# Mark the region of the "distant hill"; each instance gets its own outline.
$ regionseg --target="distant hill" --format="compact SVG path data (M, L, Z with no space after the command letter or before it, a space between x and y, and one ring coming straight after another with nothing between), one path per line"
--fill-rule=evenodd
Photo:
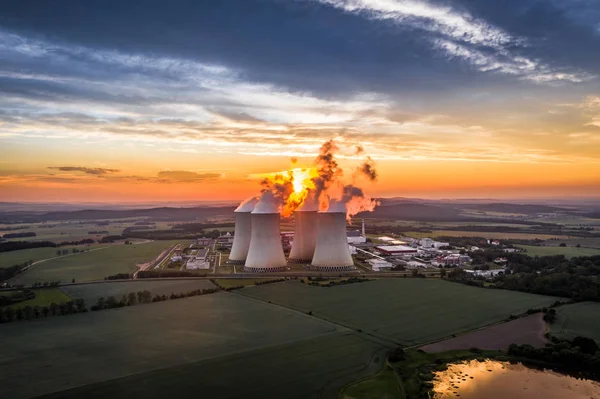
M23 212L10 212L0 213L0 223L18 223L52 221L85 220L114 219L137 217L146 217L177 221L187 221L191 220L204 219L208 217L220 215L231 215L236 207L230 206L223 207L203 207L181 208L164 207L147 209L115 210L84 210L68 212L64 211L43 213L44 214L34 214Z
M364 212L360 213L355 217L378 218L388 218L419 221L454 221L468 219L460 214L460 210L450 207L446 207L407 202L398 204L378 206L373 212Z

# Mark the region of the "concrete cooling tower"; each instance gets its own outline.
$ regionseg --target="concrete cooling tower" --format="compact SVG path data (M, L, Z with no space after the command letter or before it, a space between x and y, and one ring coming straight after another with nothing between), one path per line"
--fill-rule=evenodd
M287 264L281 243L279 207L272 193L267 191L261 197L255 206L251 214L251 223L252 227L250 244L244 268L245 271L258 273L265 272L281 271L285 270Z
M318 204L312 192L310 192L304 202L302 206L295 211L295 228L292 246L289 257L290 263L310 263L313 257L317 240L318 210Z
M240 204L234 212L235 214L235 230L234 239L228 262L230 264L242 265L244 264L248 254L251 238L251 213L258 201L258 197L251 197Z
M346 208L343 203L331 200L327 210L318 213L317 241L310 269L313 270L338 272L339 271L351 271L356 269L352 258L347 240L346 225Z

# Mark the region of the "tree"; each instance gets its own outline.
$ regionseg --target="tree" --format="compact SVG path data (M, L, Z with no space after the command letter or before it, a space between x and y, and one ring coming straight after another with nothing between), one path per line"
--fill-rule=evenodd
M72 278L72 283L75 283L75 278Z
M48 306L44 306L42 309L42 312L45 318L49 316L48 315L50 311L49 307Z
M110 296L106 298L106 308L110 309L113 308L117 307L117 301L115 297L114 296Z
M33 308L33 312L36 319L38 319L40 316L41 312L41 308L38 306L36 306Z
M58 305L54 302L53 301L50 305L50 312L52 316L56 316L58 312Z
M563 242L558 245L561 247L566 247L566 243Z
M138 297L135 292L130 292L127 297L127 305L130 306L136 305L138 302L137 297L138 299Z
M581 352L588 354L594 354L600 349L596 343L593 339L579 336L576 336L572 341L572 345L580 348Z
M62 251L61 250L57 250L56 254L58 255L56 256L61 256L62 255Z
M101 310L106 308L106 302L104 297L101 297L97 299L96 307L97 305L98 310Z
M80 313L85 312L86 310L85 301L82 299L80 298L75 300L75 307L77 312Z

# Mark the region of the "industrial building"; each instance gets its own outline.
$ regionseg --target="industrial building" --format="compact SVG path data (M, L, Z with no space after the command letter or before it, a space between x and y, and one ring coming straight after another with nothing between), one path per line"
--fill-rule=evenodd
M327 210L318 213L317 241L313 258L309 269L314 270L334 272L347 271L351 271L356 269L349 249L346 233L346 207L344 203L331 199Z
M256 204L251 214L251 232L250 243L244 269L247 272L259 273L266 272L282 271L286 269L287 262L283 251L280 232L280 218L279 207L274 196L269 190L262 194L260 199Z
M210 269L210 262L206 259L208 251L207 247L202 249L199 249L195 256L189 259L186 264L186 268L191 270L204 269Z
M233 242L229 258L228 263L241 265L245 263L249 250L251 235L251 213L258 201L258 197L251 197L241 203L235 211L235 233L233 238Z
M370 264L373 271L377 272L385 270L389 270L393 267L392 263L389 262L382 259L376 258L365 260Z
M414 248L408 246L400 245L386 245L382 246L377 246L376 249L382 253L388 255L396 255L413 254L417 254L418 250Z

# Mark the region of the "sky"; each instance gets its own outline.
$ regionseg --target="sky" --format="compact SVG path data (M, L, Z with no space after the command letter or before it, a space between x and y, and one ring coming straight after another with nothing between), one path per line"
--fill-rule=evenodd
M374 183L360 182L372 197L497 198L600 197L600 3L596 0L228 0L172 0L168 1L60 0L55 1L3 0L0 15L0 201L97 202L234 200L258 193L262 174L289 169L293 157L299 166L309 165L323 142L333 138L340 146L340 158L350 180L352 164L361 161L353 149L360 144L376 163L380 178Z

